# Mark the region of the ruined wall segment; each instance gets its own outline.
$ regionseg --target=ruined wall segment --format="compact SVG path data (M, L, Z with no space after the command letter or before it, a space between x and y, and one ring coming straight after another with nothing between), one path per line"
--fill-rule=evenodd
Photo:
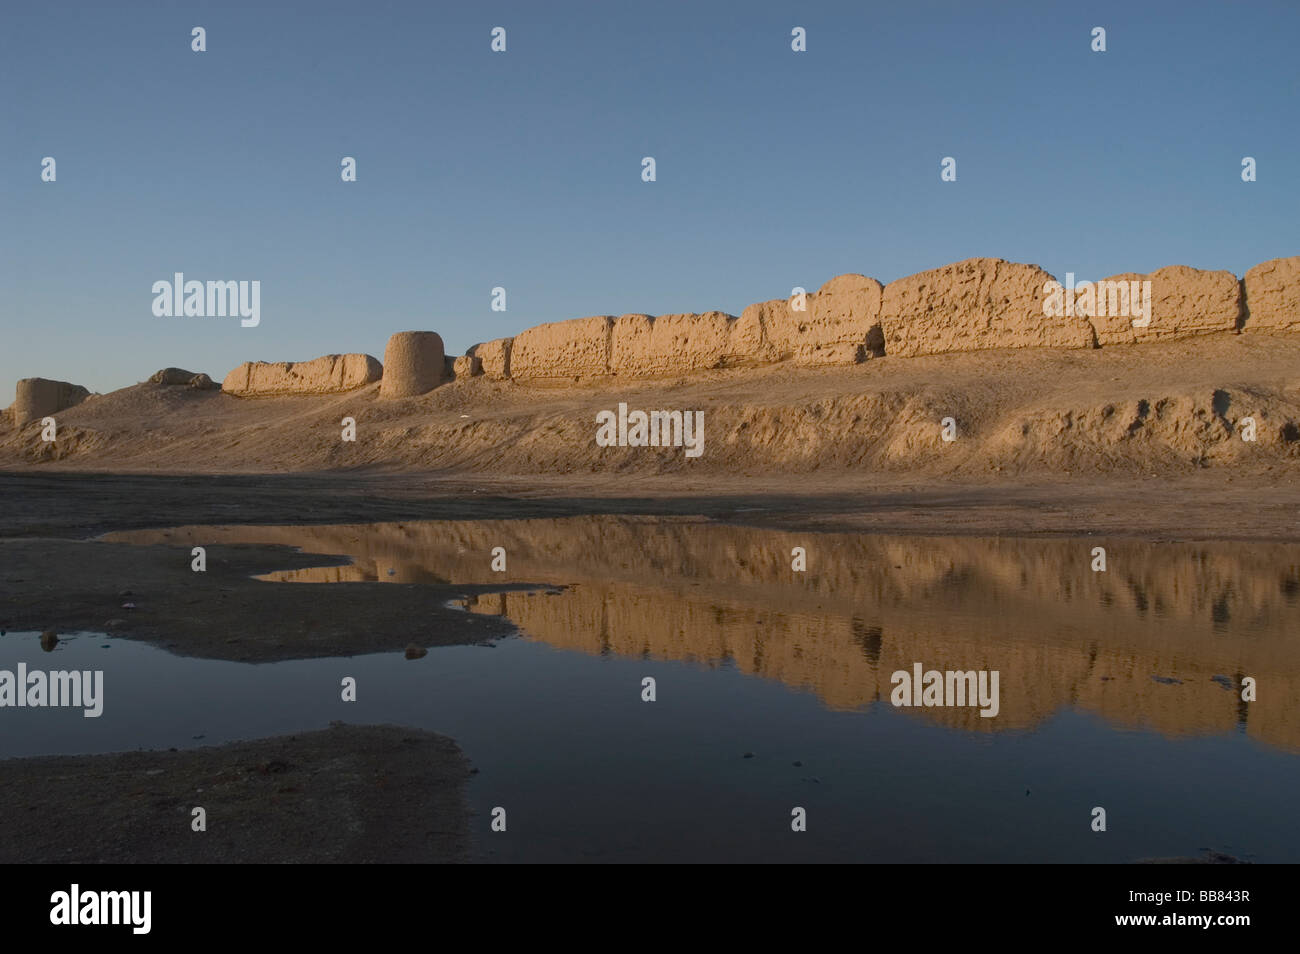
M1138 343L1252 329L1300 330L1300 256L1260 263L1241 282L1231 272L1172 265L1145 274L1125 273L1074 288L1068 315L1062 300L1054 311L1048 298L1065 292L1063 284L1039 266L991 258L973 258L899 279L886 286L860 273L837 276L802 298L776 299L750 304L737 318L717 311L696 314L600 316L539 325L511 337L473 346L466 354L481 360L483 375L492 379L577 380L605 377L652 378L726 368L756 367L787 361L797 365L852 365L879 356L906 357L961 351L1034 348L1075 349ZM1149 301L1142 285L1150 281Z
M454 379L460 379L483 375L483 364L480 358L473 355L467 354L454 359L452 366L452 371Z
M201 372L197 373L174 367L157 370L148 380L149 383L165 387L176 387L183 386L198 390L219 390L220 386L211 380L208 374Z
M365 354L334 354L303 362L247 362L232 370L225 378L221 389L226 393L241 396L316 394L338 393L353 390L381 380L384 368L376 358Z
M1086 319L1076 316L1048 316L1045 308L1049 283L1056 280L1040 266L1014 263L994 258L974 258L897 280L885 287L880 319L886 355L899 357L1001 348L1087 348L1093 346L1093 331Z
M610 366L610 373L632 377L655 377L728 367L731 356L731 325L737 319L722 312L714 311L701 314L675 314L656 317L642 314L625 315L613 321Z
M36 377L21 379L16 383L15 400L10 410L14 422L18 427L54 414L83 402L91 394L87 388L72 383Z
M1246 308L1248 312L1243 325L1243 331L1300 331L1300 255L1270 260L1259 264L1248 270L1244 278Z
M508 337L477 344L467 350L466 355L479 360L484 376L492 380L503 380L511 377L510 361L513 344L513 338Z
M779 354L799 364L813 365L858 363L869 357L883 354L883 336L879 321L884 287L878 280L858 274L845 274L829 280L815 293L808 296L806 312L799 312L790 307L769 312L768 337Z
M802 298L776 299L749 305L732 326L732 351L737 355L736 364L758 365L787 360L799 365L833 365L854 364L884 353L879 317L883 287L877 280L858 274L845 274L832 279L815 292L808 293Z
M1237 330L1242 312L1241 282L1229 271L1206 271L1183 265L1172 265L1147 274L1128 273L1112 276L1096 283L1092 291L1094 304L1086 313L1100 346L1140 343ZM1150 302L1146 303L1142 284L1150 281ZM1089 304L1076 300L1076 307Z
M596 316L539 325L524 331L514 337L510 352L510 377L523 380L576 379L607 376L610 372L610 351L614 319L610 316Z

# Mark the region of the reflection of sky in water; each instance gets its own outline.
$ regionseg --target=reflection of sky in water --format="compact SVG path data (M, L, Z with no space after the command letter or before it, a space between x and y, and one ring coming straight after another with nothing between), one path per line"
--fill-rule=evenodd
M90 634L66 637L52 653L41 652L35 633L0 637L0 667L104 669L105 714L86 720L79 709L3 709L0 754L5 757L196 746L322 728L332 721L408 724L454 737L479 770L468 791L482 833L493 805L508 808L510 831L479 836L491 859L997 861L1123 861L1152 856L1194 855L1207 847L1262 861L1300 861L1300 831L1293 823L1292 793L1300 789L1300 759L1232 732L1174 740L1153 732L1118 730L1096 717L1067 707L1031 730L971 733L876 704L853 712L829 709L815 694L718 666L562 651L532 640L506 639L494 647L449 647L408 662L400 652L357 657L250 664L182 658L142 644ZM1109 832L1092 833L1089 813L1095 804L1107 808ZM358 679L358 702L341 702L339 681L348 674ZM790 809L808 809L808 832L790 832ZM644 675L658 679L658 702L640 701Z

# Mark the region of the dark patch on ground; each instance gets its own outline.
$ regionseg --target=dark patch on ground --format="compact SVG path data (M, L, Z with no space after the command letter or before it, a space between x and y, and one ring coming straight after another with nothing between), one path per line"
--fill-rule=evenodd
M470 814L464 793L471 767L453 740L432 733L394 726L335 726L322 731L180 751L139 752L0 760L0 863L416 863L468 861L471 853ZM193 808L205 808L207 831L192 831Z

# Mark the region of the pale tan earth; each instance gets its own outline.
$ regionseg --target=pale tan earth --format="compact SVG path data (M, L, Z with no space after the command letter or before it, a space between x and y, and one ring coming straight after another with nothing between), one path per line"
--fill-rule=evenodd
M466 352L468 356L479 358L481 363L484 375L493 380L503 380L510 377L510 359L511 349L513 338L501 338L473 346Z
M219 389L219 385L214 382L207 373L197 373L179 368L172 367L162 369L156 372L148 379L150 383L167 386L186 386L198 389L211 390Z
M1244 278L1245 295L1249 313L1243 330L1300 330L1300 255L1263 262L1248 270Z
M347 391L381 380L382 366L377 359L365 354L331 354L307 362L246 362L227 374L222 385L223 393L232 396L251 396L293 394L323 394Z
M741 671L814 692L832 708L853 709L890 697L892 673L921 660L928 669L1000 670L1002 710L991 720L968 708L918 708L907 711L971 731L1030 729L1070 705L1096 713L1114 724L1178 736L1239 730L1269 745L1300 752L1300 645L1294 635L1300 612L1300 544L1249 542L1146 543L1100 535L1079 539L952 538L797 531L722 525L699 519L602 515L570 518L382 523L309 527L201 526L107 534L103 542L173 547L296 546L308 553L347 555L351 563L332 560L266 574L262 579L290 583L391 584L395 600L411 584L445 579L478 590L466 603L476 613L507 617L527 636L564 649L710 663L732 660ZM1269 688L1247 707L1239 698L1243 675ZM552 587L484 595L482 588L526 582ZM506 573L491 570L491 551L499 545L509 554ZM795 547L805 549L806 571L791 569ZM1094 570L1096 545L1105 549L1106 569ZM330 594L340 587L287 587Z
M875 279L856 274L845 274L827 281L811 299L811 321L805 321L799 313L787 307L783 313L775 309L769 312L772 320L765 331L781 359L788 355L798 363L814 364L851 363L884 354L883 331L880 324L884 287Z
M748 306L732 326L732 345L729 363L734 366L759 365L788 360L798 365L854 364L883 353L883 341L879 318L883 287L877 280L856 274L845 274L829 280L818 291L799 298L769 300Z
M1087 348L1093 345L1093 331L1085 318L1074 316L1049 317L1045 314L1046 284L1054 278L1038 266L1012 263L996 259L972 259L891 282L885 289L881 309L881 324L884 336L884 353L892 357L1004 348Z
M1 415L8 422L20 426L59 412L82 402L90 396L90 392L84 387L66 382L40 378L28 378L17 381L15 399L9 414Z
M731 317L720 312L711 312L703 314L682 314L653 317L641 314L623 315L612 324L607 373L632 377L656 377L668 373L679 373L711 369L724 366L729 354Z
M1116 289L1116 301L1111 301L1109 288L1104 293L1107 298L1104 308L1099 294L1096 310L1090 313L1089 320L1095 330L1098 345L1105 346L1183 337L1236 330L1243 320L1243 299L1240 280L1229 271L1204 271L1182 266L1169 266L1148 274L1125 273L1104 279L1102 283L1150 281L1152 319L1149 325L1135 327L1121 289ZM1127 290L1131 296L1133 290L1130 284ZM1120 306L1116 315L1115 304Z
M483 367L482 360L476 356L467 354L453 359L452 370L453 378L469 377L483 374Z
M578 378L608 375L611 349L611 332L614 320L611 316L595 316L545 324L530 328L514 336L510 354L510 377L525 381L535 378Z
M380 396L384 398L404 398L426 393L439 385L445 374L444 348L441 336L434 332L420 331L394 333L387 342L382 369Z

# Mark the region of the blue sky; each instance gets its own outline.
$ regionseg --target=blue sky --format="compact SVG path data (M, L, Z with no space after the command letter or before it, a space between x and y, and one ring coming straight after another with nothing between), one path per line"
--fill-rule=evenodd
M974 255L997 256L1087 278L1180 264L1242 272L1261 260L1300 253L1299 4L1200 2L613 3L127 2L4 4L0 37L0 407L19 376L53 376L107 392L174 364L220 377L243 360L304 360L335 351L381 354L390 332L422 328L440 331L450 352L545 321L599 314L730 311L853 271L887 281ZM155 318L151 285L179 271L194 279L261 281L261 325L243 329L236 318ZM340 181L341 157L357 158L358 182ZM940 182L941 157L957 158L958 181ZM1258 182L1241 182L1241 157L1257 158ZM1092 27L1107 28L1107 53L1090 51ZM790 51L792 27L806 27L808 52ZM507 52L489 50L493 26L507 28ZM42 157L56 157L57 182L40 181ZM507 288L508 311L490 310L492 287ZM641 157L656 157L657 182L641 181ZM191 51L191 27L207 29L207 52Z

